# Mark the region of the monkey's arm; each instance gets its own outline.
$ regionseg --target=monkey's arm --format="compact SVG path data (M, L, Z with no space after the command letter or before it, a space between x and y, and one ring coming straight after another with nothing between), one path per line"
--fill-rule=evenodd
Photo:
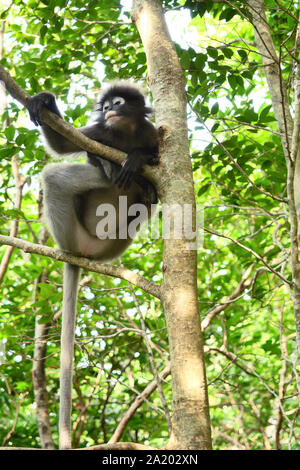
M127 158L123 164L120 172L115 182L118 186L118 187L126 189L129 188L134 179L136 175L142 173L142 168L143 164L154 165L158 164L158 147L148 147L146 148L135 148L129 153Z
M36 126L41 125L43 133L50 148L59 154L66 154L80 151L82 149L44 123L42 119L42 109L45 107L61 118L63 117L57 106L55 97L52 93L46 92L41 92L30 99L27 106L31 120ZM84 127L78 130L88 137L94 140L95 130L95 125Z
M153 165L157 165L159 161L158 154L158 132L154 125L149 120L145 120L139 125L135 144L132 150L128 153L128 157L123 164L119 174L116 180L117 185L125 189L129 188L134 179L137 175L142 173L142 167L144 164Z

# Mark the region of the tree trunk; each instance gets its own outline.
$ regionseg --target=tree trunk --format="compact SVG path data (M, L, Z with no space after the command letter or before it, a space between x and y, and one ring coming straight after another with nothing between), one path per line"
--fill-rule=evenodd
M174 239L174 225L169 236L164 242L164 274L162 300L167 321L170 349L173 397L172 437L167 448L180 449L211 449L211 440L209 412L201 329L197 293L197 251L188 249L188 241L182 231L182 239ZM187 129L186 100L185 85L182 72L174 46L170 38L164 18L160 0L135 0L133 4L133 17L141 37L147 57L149 83L154 99L157 123L161 136L160 154L161 180L156 184L161 202L169 207L179 204L182 210L185 203L193 209L193 226L195 226L195 198Z
M48 404L47 383L46 378L45 367L47 351L47 341L49 329L51 325L50 323L44 324L39 324L40 315L36 315L35 324L34 353L32 372L36 410L37 421L42 450L46 449L50 450L55 448L52 437L50 423ZM39 282L45 283L47 279L47 275L44 271L35 284L35 291L34 295L36 298ZM41 243L46 241L47 235L43 238L40 239ZM41 234L47 234L44 229Z

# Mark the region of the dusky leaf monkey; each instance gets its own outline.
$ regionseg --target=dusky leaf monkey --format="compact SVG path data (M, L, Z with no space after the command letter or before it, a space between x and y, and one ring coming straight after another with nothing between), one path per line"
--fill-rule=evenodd
M153 110L146 106L144 96L136 86L120 82L108 87L101 95L96 110L96 119L91 125L78 129L86 136L111 147L124 151L129 155L122 166L118 165L93 154L88 154L87 164L69 163L47 164L42 173L42 183L44 198L44 214L48 228L61 249L76 255L102 261L112 260L120 256L132 242L134 235L130 236L127 229L135 217L122 209L120 196L127 197L127 207L146 207L147 211L140 213L139 222L145 220L151 216L150 206L157 203L157 195L154 186L140 175L143 164L154 165L158 163L158 133L155 126L146 118ZM71 448L71 405L74 340L78 283L80 273L78 267L66 263L64 268L63 305L61 339L59 435L61 449ZM44 107L61 117L54 95L48 92L42 92L29 99L28 109L31 119L35 125L40 125L47 144L54 153L63 155L80 151L79 147L44 123L42 117L42 111ZM99 234L99 221L105 222L104 213L99 207L106 209L108 204L114 209L115 217L112 230Z

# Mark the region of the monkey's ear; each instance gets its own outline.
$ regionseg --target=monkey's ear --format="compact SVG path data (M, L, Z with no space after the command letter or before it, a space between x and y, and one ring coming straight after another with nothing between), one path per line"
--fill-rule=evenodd
M146 107L145 105L144 110L145 115L146 115L154 113L154 109L150 107Z

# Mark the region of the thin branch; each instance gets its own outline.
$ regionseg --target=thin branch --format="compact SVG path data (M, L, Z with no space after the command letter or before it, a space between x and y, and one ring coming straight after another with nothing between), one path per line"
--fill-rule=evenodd
M108 450L158 450L157 448L137 443L127 442L123 442L119 443L105 444L76 449L72 449L72 451L78 450L83 451ZM11 450L9 451L16 450L36 450L40 451L45 449L36 448L32 447L0 447L0 451Z
M205 128L210 134L219 146L229 158L230 160L237 169L245 178L251 185L253 187L260 193L274 200L275 200L286 203L288 201L287 200L263 190L256 185L251 179L248 175L241 167L234 158L228 150L218 138L214 135L196 110L190 105L192 109L197 116L199 120Z
M73 431L72 448L75 447L77 442L79 443L81 433L82 433L85 422L86 424L86 419L85 415L88 408L92 399L96 394L99 387L101 376L103 372L102 368L100 367L97 375L95 383L87 397L87 401L81 403L81 407L80 412L76 420L73 425L72 430ZM77 392L78 396L82 400L81 394L81 390L79 384L74 379L74 387Z
M269 271L270 271L277 276L286 284L290 286L294 285L284 277L277 271L264 261L264 260L261 255L260 255L250 248L247 247L231 237L228 236L216 231L213 231L204 227L202 228L207 232L212 234L229 240L250 253L257 259L263 263ZM1 242L1 237L0 240Z
M299 151L299 145L300 123L300 58L298 57L297 59L296 74L294 82L295 89L294 94L295 110L295 114L293 132L291 140L291 158L293 162L295 162ZM298 51L300 46L300 22L299 22L296 35L295 47L295 51Z
M248 450L246 446L238 441L227 434L217 429L215 432L216 436L222 438L231 444L235 447L240 450Z
M255 47L255 43L251 41L245 39L241 37L228 41L230 42L224 43L220 46L216 47L216 49L220 49L221 50L233 44L242 42L243 43L250 46ZM251 52L257 52L250 49L245 49ZM216 40L220 42L222 42L217 39Z
M274 131L269 128L262 126L256 125L241 121L225 117L222 117L214 116L214 120L219 120L224 122L228 121L233 122L239 126L237 127L245 126L265 131L271 133L275 135L280 135L280 133L276 131ZM228 128L224 130L226 131L230 131L233 129L229 128Z
M275 116L281 136L283 148L287 163L291 160L290 149L290 137L292 134L293 124L291 115L289 110L286 90L286 86L283 79L280 66L280 59L277 55L270 31L270 27L267 21L264 8L265 8L263 0L247 0L246 2L251 12L256 45L261 56L268 84Z
M164 395L160 378L157 369L154 358L150 341L147 334L147 330L143 315L141 311L131 284L129 283L130 290L135 302L136 308L139 314L141 324L144 338L149 358L154 377L157 384L158 391L163 407L168 427L170 433L172 428L171 423L171 419L169 409Z
M278 5L279 9L283 11L293 19L299 24L300 24L300 22L298 18L294 15L287 9L282 5L280 4L278 0L275 0L276 4Z
M260 375L255 371L255 369L239 356L229 351L223 347L222 348L210 347L206 347L205 352L214 351L223 355L229 359L233 363L248 375L255 377L260 381L264 387L270 394L273 397L278 401L278 396L274 390L269 385L268 380L266 380ZM278 404L282 413L286 420L289 427L292 428L292 423L287 414L284 410L280 400Z
M26 181L25 179L21 179L19 171L18 160L17 156L14 155L11 162L13 175L15 180L16 188L15 202L14 205L15 209L20 209L22 201L22 193L24 185ZM7 270L13 251L13 247L7 247L1 262L0 267L0 285ZM5 84L2 81L0 84L0 112L4 112L7 108L7 100ZM4 47L4 43L5 21L3 21L0 32L0 59L4 58L3 57ZM10 236L17 236L18 232L19 222L17 218L11 222ZM4 123L4 127L8 127L10 124L10 120L8 116Z
M12 169L16 185L16 191L15 202L14 209L21 209L22 197L22 191L24 186L26 182L26 179L21 179L19 173L18 160L16 156L13 155L11 165L12 163ZM0 268L0 285L7 270L13 251L13 247L9 246L6 250L4 255L1 261ZM20 220L16 219L11 222L10 237L16 237L18 233L19 221Z
M108 443L114 443L120 440L124 432L126 426L136 411L142 404L153 392L157 387L157 381L153 380L144 390L137 398L132 404L122 418L114 432ZM159 375L159 378L162 382L170 373L170 366L168 365Z
M249 398L249 402L253 411L253 412L257 419L259 428L262 435L266 451L267 450L272 450L272 447L266 431L261 418L261 412L259 408L257 406L252 396L250 394Z
M92 261L86 258L78 257L57 249L28 242L18 238L0 235L0 244L13 246L22 250L26 253L31 253L45 256L77 266L90 271L126 280L139 287L146 292L158 298L161 298L161 287L128 269Z
M46 373L46 366L47 344L48 336L51 323L40 323L41 315L37 314L35 320L34 349L34 353L32 369L32 373L37 422L42 448L49 449L53 449L55 448L52 437L49 414L48 399ZM39 289L38 284L41 283L46 283L48 279L46 271L45 269L42 274L34 281L33 303L37 302ZM49 236L47 231L44 227L40 234L39 240L40 244L45 244Z
M285 395L286 387L287 363L288 352L287 345L287 338L284 331L283 322L283 307L280 310L280 337L281 355L282 365L280 373L279 387L278 394L278 403L277 414L274 433L275 449L281 449L280 438L280 434L282 426L283 420L283 415L282 411L283 401Z
M53 129L81 148L86 151L103 157L118 164L122 164L127 156L127 154L111 147L109 147L87 137L78 130L73 127L58 116L45 108L43 110L43 121ZM0 63L0 78L5 84L6 88L13 98L14 98L26 107L31 97L21 88L4 68ZM157 167L144 166L143 176L151 181L155 183L159 172Z
M12 428L11 429L4 438L2 444L2 446L4 446L14 433L17 425L19 414L20 408L26 396L29 392L27 392L25 393L20 395L20 401L17 402L16 407L16 412L15 417Z
M202 332L209 326L212 321L219 313L223 311L235 301L240 295L242 293L250 286L252 282L252 278L248 279L253 268L252 264L246 271L238 285L234 291L229 296L227 301L223 302L210 310L212 311L209 312L201 323Z

